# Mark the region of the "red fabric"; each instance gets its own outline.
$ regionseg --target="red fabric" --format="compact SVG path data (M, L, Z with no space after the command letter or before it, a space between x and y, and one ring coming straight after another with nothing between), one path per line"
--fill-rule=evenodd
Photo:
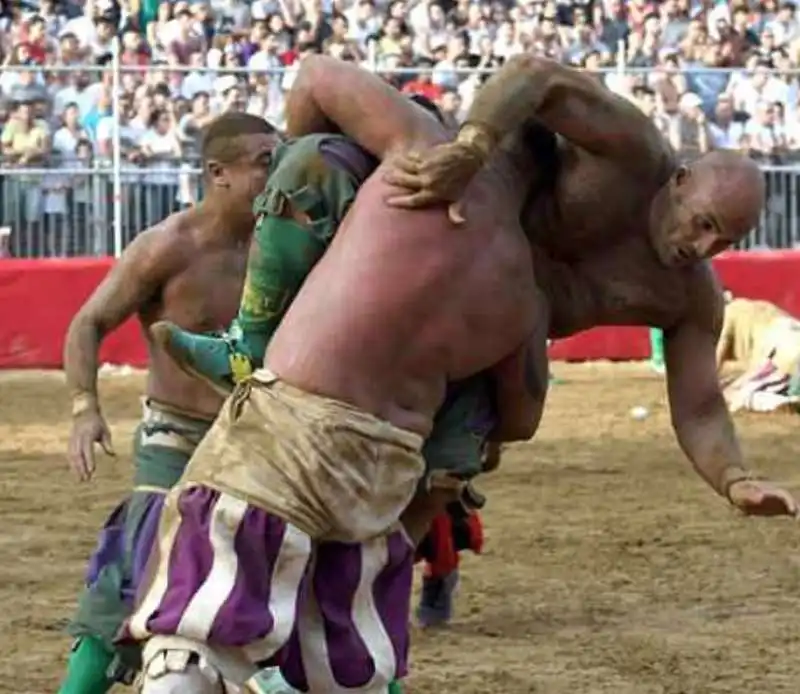
M470 544L470 550L477 554L482 552L484 541L483 527L481 513L475 512L469 515L467 522L469 528Z
M429 534L432 545L433 555L425 564L425 575L440 577L447 576L459 566L459 558L453 543L452 522L448 513L442 513L433 520Z
M0 368L59 368L63 365L62 355L66 331L73 317L112 266L113 259L76 259L28 260L0 259ZM101 362L145 366L147 362L146 348L137 322L131 319L109 335L102 345L100 356Z
M455 544L452 518L448 512L444 512L434 519L426 539L426 548L431 555L423 558L418 556L418 560L424 560L425 564L424 569L425 575L431 577L445 577L459 567L459 553ZM469 531L469 549L478 555L482 552L484 539L482 521L479 512L472 512L463 521Z
M113 264L113 259L78 259L28 260L0 259L0 368L61 368L64 337L71 319ZM800 317L800 251L774 251L770 252L732 252L720 257L715 264L723 284L738 296L768 300ZM597 359L627 360L649 358L649 342L646 328L610 328L591 330L553 344L549 353L555 359L579 361ZM130 320L105 340L101 353L101 361L115 364L146 365L148 355L136 321Z

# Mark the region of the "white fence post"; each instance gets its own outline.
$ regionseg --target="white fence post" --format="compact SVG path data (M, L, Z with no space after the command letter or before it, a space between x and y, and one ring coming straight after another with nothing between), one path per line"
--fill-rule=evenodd
M113 210L113 220L114 256L119 258L123 250L121 172L121 137L119 120L121 109L121 66L120 59L121 47L119 38L114 37L112 44L112 114L113 118L112 141Z

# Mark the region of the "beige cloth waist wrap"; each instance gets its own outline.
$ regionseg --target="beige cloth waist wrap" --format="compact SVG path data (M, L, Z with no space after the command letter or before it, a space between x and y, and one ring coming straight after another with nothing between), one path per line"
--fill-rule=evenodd
M392 530L411 499L424 472L421 435L406 431L348 404L305 392L284 382L264 368L235 390L223 407L217 420L196 450L178 487L187 488L200 484L229 494L286 520L316 539L360 542Z

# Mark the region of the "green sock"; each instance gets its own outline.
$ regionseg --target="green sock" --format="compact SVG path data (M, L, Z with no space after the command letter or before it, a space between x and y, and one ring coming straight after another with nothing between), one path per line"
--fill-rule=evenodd
M388 691L387 689L387 694L403 694L402 686L400 681L396 680L389 684Z
M73 648L68 661L67 674L59 689L57 694L106 694L115 682L107 677L107 671L115 656L98 638L87 635L79 638Z
M664 365L664 339L663 330L656 328L650 328L651 362L655 365Z

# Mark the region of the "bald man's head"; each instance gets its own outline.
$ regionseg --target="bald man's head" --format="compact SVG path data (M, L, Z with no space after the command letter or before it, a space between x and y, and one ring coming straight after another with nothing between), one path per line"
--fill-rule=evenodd
M721 150L705 155L688 166L680 167L659 195L654 206L654 217L651 223L651 239L663 263L670 265L688 264L700 258L709 258L743 239L757 224L764 205L765 187L763 175L755 162L733 151Z

